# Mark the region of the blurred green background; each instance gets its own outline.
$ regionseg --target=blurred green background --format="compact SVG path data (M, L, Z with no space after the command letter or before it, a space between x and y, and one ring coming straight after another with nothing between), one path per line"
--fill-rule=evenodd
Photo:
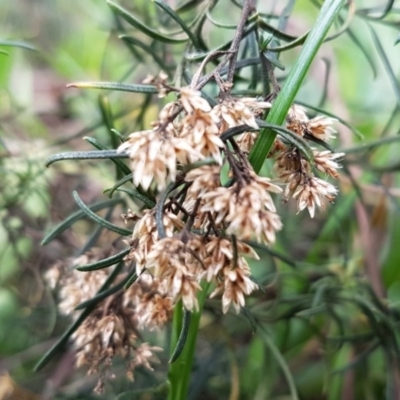
M259 294L250 304L251 311L266 324L266 330L254 334L246 318L232 314L222 317L211 302L205 313L190 399L291 399L287 374L289 368L302 399L396 399L400 390L397 348L400 306L400 231L399 145L392 138L399 134L400 118L399 49L400 3L395 1L391 12L385 19L369 22L379 38L376 43L364 18L354 17L350 26L352 32L324 44L298 96L298 100L324 109L348 122L362 133L363 140L339 123L335 149L350 150L339 183L340 195L334 205L326 207L313 221L304 213L296 216L293 204L278 206L285 226L275 248L296 262L296 269L260 250L261 260L252 264L255 277L266 285L266 294ZM103 190L114 183L113 170L109 162L64 162L45 169L45 159L53 153L69 150L90 150L91 146L81 139L88 134L104 141L110 140L103 124L98 91L66 89L65 84L78 81L127 81L140 84L148 73L158 74L160 68L140 53L135 55L117 38L116 21L104 0L69 1L55 0L3 0L0 4L0 41L21 40L34 46L36 50L0 45L8 54L0 54L0 373L0 400L6 399L5 388L16 385L20 391L14 399L34 398L32 393L49 398L91 399L91 381L85 378L84 371L73 372L70 350L40 372L32 372L34 364L64 330L69 322L57 315L56 298L43 280L43 274L54 262L76 255L93 228L90 223L80 223L46 247L39 246L44 233L76 209L70 192L77 189L86 203L104 198ZM128 134L153 120L160 101L156 99L137 123L144 100L142 95L117 92L102 93L110 103L118 131ZM118 393L156 386L165 379L167 357L165 353L155 376L143 375L133 384L120 379L110 385L104 398L114 399ZM287 33L299 36L311 26L318 11L312 1L297 1L287 26ZM119 2L158 29L164 17L150 1L126 1ZM235 22L240 12L230 1L221 1L212 12L214 18L226 24ZM232 30L218 30L210 23L204 28L211 48L231 38ZM282 10L287 1L260 2L260 11ZM120 398L162 399L164 395L145 391ZM280 61L289 70L299 49L282 54ZM380 1L355 1L356 9L386 4ZM171 8L181 4L170 1ZM131 28L130 33L142 36ZM278 71L283 78L287 71Z

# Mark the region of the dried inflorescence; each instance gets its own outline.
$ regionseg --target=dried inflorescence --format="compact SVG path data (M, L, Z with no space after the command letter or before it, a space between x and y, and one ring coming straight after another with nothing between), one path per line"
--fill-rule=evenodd
M337 189L330 183L315 176L312 169L312 165L296 147L289 145L285 145L280 142L274 155L276 156L275 168L277 175L286 185L284 191L284 195L283 200L286 201L291 197L297 200L297 207L299 212L307 208L311 217L315 216L315 208L323 205L323 199L333 202L337 193ZM304 109L297 105L293 105L288 114L287 119L287 128L303 138L310 140L321 140L325 142L334 137L335 130L332 127L334 120L330 118L319 116L309 120ZM340 166L337 161L345 155L342 153L333 153L330 151L318 151L313 149L313 162L315 169L335 179L339 177L337 170Z
M101 374L94 391L101 393L104 389L104 378L108 375L112 377L112 366L115 356L125 360L127 377L133 380L136 367L142 367L152 370L151 364L160 362L154 353L163 350L139 340L139 331L146 329L151 330L162 327L170 320L172 312L172 300L162 288L159 282L149 274L144 273L126 290L120 290L95 305L94 309L73 334L72 338L76 352L76 367L88 366L88 375ZM75 307L93 298L99 291L109 276L109 272L104 269L87 272L80 272L74 269L74 266L96 261L96 250L78 258L68 265L58 264L48 271L47 276L50 283L55 282L54 276L58 278L61 289L59 293L60 298L59 307L60 312L76 319L80 313ZM126 279L123 273L114 284ZM101 256L101 251L97 250L97 256Z
M259 131L257 120L272 105L262 99L233 97L225 86L216 105L212 105L192 86L176 89L167 85L165 75L149 80L158 88L161 97L170 92L178 92L178 99L165 105L150 129L132 133L117 151L127 153L130 159L134 185L157 202L155 208L126 213L124 220L134 224L132 235L128 241L129 251L124 260L127 265L132 267L139 278L126 290L120 290L98 303L94 310L73 335L76 348L78 365L89 364L89 373L110 367L115 356L125 358L128 376L132 379L135 368L139 366L151 369L150 361L157 361L154 352L161 349L139 342L139 330L160 328L170 320L173 309L178 303L191 312L199 309L199 293L213 297L220 297L224 314L232 307L237 313L245 306L245 298L259 288L252 278L248 258L259 258L251 246L251 241L257 241L269 246L273 244L283 224L272 197L283 192L283 200L296 199L298 212L307 208L312 218L324 199L333 202L338 190L330 183L314 174L318 172L337 179L338 161L344 154L312 149L313 161L295 146L278 136L269 154L274 163L275 179L258 176L249 163L248 157ZM76 315L74 309L79 303L91 299L110 275L103 269L84 273L72 271L64 273L60 306L61 312ZM319 144L332 138L335 132L332 127L334 120L319 116L310 120L302 107L293 105L287 116L286 128L302 138ZM101 390L104 383L101 378L97 389ZM236 130L239 135L235 138L229 135Z

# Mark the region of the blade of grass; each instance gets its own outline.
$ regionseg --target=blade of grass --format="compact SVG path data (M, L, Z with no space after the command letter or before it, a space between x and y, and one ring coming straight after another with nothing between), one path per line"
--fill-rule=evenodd
M320 11L319 15L306 40L303 48L296 62L286 80L267 117L266 122L275 125L281 125L284 121L288 111L295 98L295 97L318 50L337 15L344 4L344 0L334 0L330 1L325 1ZM250 154L249 160L256 172L259 172L270 149L277 135L272 129L268 128L262 130Z

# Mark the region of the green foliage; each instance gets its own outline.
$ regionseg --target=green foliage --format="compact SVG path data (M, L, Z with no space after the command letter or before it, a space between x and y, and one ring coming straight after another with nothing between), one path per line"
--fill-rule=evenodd
M324 2L316 21L310 19L310 8L320 2L287 2L285 12L273 13L269 3L260 2L260 12L248 18L234 72L236 93L268 97L275 104L267 116L250 156L254 169L264 175L271 166L265 159L277 135L298 148L311 161L313 157L308 143L281 126L293 100L313 112L332 116L342 124L336 148L346 153L340 186L342 195L313 220L280 206L284 227L273 249L252 243L262 260L252 262L253 273L264 290L249 301L243 316L227 315L223 319L217 306L203 297L204 313L185 314L176 306L171 334L170 365L165 354L159 373L140 376L135 384L124 382L110 383L104 398L166 398L168 374L170 399L220 398L243 399L313 398L338 399L347 396L372 399L396 398L399 363L400 274L398 269L400 232L398 137L400 90L398 82L398 16L393 0L352 9L339 0ZM49 14L66 13L58 29L69 34L52 40L53 25L36 40L13 40L30 36L29 26L0 31L0 83L1 174L0 221L1 262L0 277L0 357L14 377L37 393L52 373L31 373L34 362L38 371L64 351L70 338L98 302L132 284L137 277L131 270L127 280L114 283L128 249L119 250L103 260L76 267L81 272L117 266L94 299L79 305L80 317L64 331L66 321L56 316L54 299L38 277L55 259L43 255L54 250L41 249L44 265L29 264L31 258L39 257L37 241L31 231L47 230L42 245L55 241L62 245L70 228L77 234L73 249L67 247L63 253L83 252L103 243L101 237L107 230L128 237L132 230L115 224L114 210L154 208L161 210L169 192L156 199L153 193L134 186L125 155L115 151L122 139L133 130L148 129L164 100L156 99L157 87L140 83L148 73L156 74L162 68L176 87L187 85L200 63L210 57L205 73L210 73L229 49L242 7L240 1L180 1L175 7L157 0L153 2L91 2L67 8L59 1L49 6ZM58 132L63 122L50 128L28 109L34 110L34 101L20 102L18 79L44 66L52 69L69 82L64 105L68 118L84 127L66 135ZM50 201L61 206L66 199L52 194L51 185L58 179L67 181L69 167L73 174L83 173L98 184L110 200L96 192L88 206L78 190L73 195L80 211L70 206L57 226L50 227ZM76 373L69 384L65 381L53 398L92 398L91 389ZM35 131L46 140L41 152L32 155L29 144L15 156L11 147L35 142ZM10 1L3 8L12 22L28 15L28 10L15 10ZM219 88L211 81L202 91L212 101ZM324 80L321 57L329 57L331 63ZM272 65L280 90L276 91L267 64ZM236 128L224 134L224 141L244 131ZM163 345L168 341L161 335L149 336ZM72 140L88 135L84 144L75 145ZM224 65L219 74L225 78L231 71ZM295 36L288 28L288 19L294 23ZM353 378L354 385L350 390L345 384ZM88 231L94 235L85 243Z

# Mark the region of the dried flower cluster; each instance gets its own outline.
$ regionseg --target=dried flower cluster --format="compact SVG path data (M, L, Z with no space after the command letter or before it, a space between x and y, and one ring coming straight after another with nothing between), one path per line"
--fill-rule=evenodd
M134 372L137 367L143 367L149 370L153 370L151 364L160 362L154 353L163 349L141 341L139 332L146 329L151 330L162 327L170 319L172 310L172 301L162 289L157 281L150 274L144 273L127 290L122 289L96 304L93 311L72 335L76 352L76 367L88 365L88 375L100 373L100 377L96 386L95 391L99 393L103 392L106 374L113 378L111 370L114 357L119 357L125 360L127 376L129 380L134 380ZM59 309L62 314L69 315L76 319L80 313L75 307L94 298L108 278L109 272L105 269L97 270L83 273L71 268L80 265L96 261L103 255L101 250L96 249L74 260L69 266L59 263L49 270L46 277L50 285L60 284L60 296ZM117 279L124 280L125 276L121 274Z
M321 206L323 197L332 202L337 192L334 186L313 173L317 171L337 179L338 159L343 155L314 149L313 165L297 148L278 137L271 152L277 176L275 180L257 175L248 161L248 154L256 139L258 127L257 119L272 105L262 99L233 97L228 91L221 91L218 103L213 106L193 87L174 89L166 85L166 75L149 80L159 88L160 97L171 91L178 92L178 99L164 106L151 129L133 133L117 150L129 155L134 185L144 192L150 191L157 204L153 209L146 209L124 215L125 222L134 223L132 236L128 242L129 251L124 260L127 266L133 267L139 279L126 290L120 290L96 304L95 309L74 334L73 338L77 349L77 365L89 364L89 374L98 371L100 365L108 369L115 355L126 359L128 376L132 379L135 368L140 365L150 369L157 348L139 341L139 330L162 327L170 318L173 307L180 302L188 311L199 310L199 291L212 298L220 295L224 314L232 307L238 313L245 304L245 298L259 288L252 278L248 258L259 258L251 246L252 239L267 245L273 244L282 224L272 196L282 193L285 202L291 197L296 200L298 212L306 208L313 218L316 206ZM110 274L102 269L90 272L68 272L63 275L60 309L63 313L76 315L74 308L82 302L93 298ZM287 116L287 129L307 140L326 141L333 137L332 119L320 117L309 119L301 107L293 105ZM237 138L222 136L226 131L239 126ZM97 390L102 391L104 382L100 379Z
M330 183L315 176L310 163L301 153L296 147L284 144L280 142L276 144L276 160L275 167L278 178L286 184L284 191L284 196L283 200L286 201L291 197L297 200L297 207L299 212L307 208L311 217L314 217L316 206L321 206L324 198L332 203L337 193L337 189ZM332 127L334 120L330 118L326 118L322 116L318 116L312 119L308 119L304 109L297 105L293 105L290 110L287 117L287 128L303 138L311 140L315 139L326 142L333 138L335 131ZM330 151L318 151L313 148L314 162L315 168L325 174L333 178L338 178L337 169L340 167L337 160L343 157L344 153L333 153Z

